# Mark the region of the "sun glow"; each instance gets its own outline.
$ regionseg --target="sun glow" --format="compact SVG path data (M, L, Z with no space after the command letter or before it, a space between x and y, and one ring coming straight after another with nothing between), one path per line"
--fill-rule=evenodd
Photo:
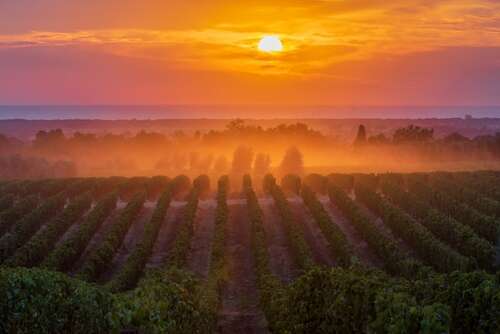
M260 41L258 47L259 50L263 52L270 53L282 52L283 50L283 44L281 40L278 36L264 36Z

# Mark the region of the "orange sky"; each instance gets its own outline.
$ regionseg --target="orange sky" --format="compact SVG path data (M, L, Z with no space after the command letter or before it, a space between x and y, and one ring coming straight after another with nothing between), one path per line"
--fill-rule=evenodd
M283 0L273 1L253 0L213 1L173 0L168 1L112 0L18 0L0 2L0 104L229 104L382 105L500 105L500 1L492 0L385 0ZM279 35L284 43L284 53L268 55L257 50L258 40L266 34Z

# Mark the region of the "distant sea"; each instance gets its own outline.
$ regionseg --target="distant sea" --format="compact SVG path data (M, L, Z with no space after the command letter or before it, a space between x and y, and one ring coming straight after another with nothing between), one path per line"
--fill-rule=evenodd
M416 106L396 107L392 106L386 107L355 106L351 107L325 106L286 106L252 105L223 106L211 105L185 105L179 106L169 105L147 106L120 106L116 105L88 106L61 106L31 105L29 106L0 106L0 119L54 120L59 119L99 119L103 120L146 119L230 119L238 118L259 119L353 119L404 119L441 118L463 118L467 115L477 118L500 118L500 106L487 106L473 107L469 106L437 107L424 107Z

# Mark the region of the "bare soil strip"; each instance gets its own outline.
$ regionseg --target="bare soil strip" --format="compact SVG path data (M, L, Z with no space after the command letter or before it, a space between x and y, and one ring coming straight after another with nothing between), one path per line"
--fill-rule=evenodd
M381 268L383 267L383 263L370 249L367 243L357 232L349 221L336 206L335 204L331 202L327 196L318 196L318 198L334 223L339 227L346 236L349 242L353 247L355 253L364 265Z
M226 254L228 259L229 273L229 278L227 283L222 292L222 306L219 314L218 327L218 333L268 333L266 321L264 315L259 307L259 299L256 278L256 274L254 270L254 261L251 248L251 228L246 205L231 205L229 208L229 216L226 233L227 240L226 247Z
M153 248L152 254L145 268L157 268L161 266L166 258L169 250L172 246L177 232L182 222L183 216L183 209L186 204L185 202L181 203L175 202L173 201L167 211L165 219L161 227L156 241Z
M134 248L140 241L143 235L145 226L151 218L154 209L149 203L144 206L136 220L133 222L126 235L121 246L116 253L110 266L100 277L99 282L104 283L112 279L112 278L120 269L125 263L130 254Z
M335 266L335 261L332 253L329 247L329 243L323 234L320 228L305 206L301 198L296 197L289 201L291 210L296 218L297 223L301 226L306 241L311 249L314 261L318 264L328 266Z
M90 252L102 242L105 236L111 227L114 220L120 213L122 209L115 209L107 218L100 227L91 239L80 257L73 267L70 273L72 275L74 275L82 265Z
M299 276L300 271L293 258L289 242L282 224L281 224L278 210L271 197L266 199L260 199L259 202L264 214L263 221L267 237L269 257L270 257L270 268L272 273L281 279L282 282L289 283Z
M210 200L200 200L194 225L194 233L191 244L191 248L187 260L187 268L199 277L205 279L208 275L211 257L212 241L215 225L215 215L216 201L212 199Z

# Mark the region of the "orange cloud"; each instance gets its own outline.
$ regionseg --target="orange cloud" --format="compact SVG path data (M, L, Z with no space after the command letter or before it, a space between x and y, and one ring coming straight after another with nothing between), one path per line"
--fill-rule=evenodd
M69 31L35 31L22 34L0 35L0 48L75 45L94 48L117 55L163 61L169 66L180 68L218 69L232 71L255 73L297 75L320 74L323 69L335 63L369 58L381 53L397 55L449 47L471 47L500 46L500 3L489 1L415 1L411 3L407 1L359 1L325 0L321 1L287 1L288 6L284 7L279 17L269 20L269 12L275 12L276 8L259 1L250 8L252 19L237 21L233 16L239 17L244 13L234 13L234 5L229 7L227 19L199 29L158 29L130 28L96 29ZM256 47L259 39L268 32L280 35L285 45L285 52L277 56L267 56L257 52Z

